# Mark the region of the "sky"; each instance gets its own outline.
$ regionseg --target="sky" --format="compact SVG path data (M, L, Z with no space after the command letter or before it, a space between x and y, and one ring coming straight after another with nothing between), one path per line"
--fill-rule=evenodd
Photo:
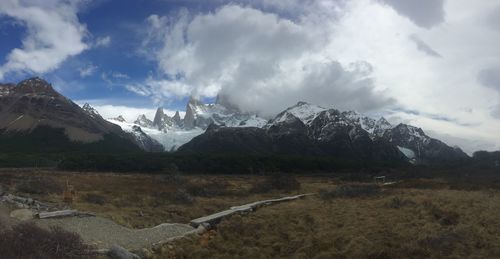
M87 102L94 106L106 117L124 116L129 121L143 113L151 117L157 107L162 106L170 112L183 109L190 95L210 103L221 93L242 110L270 117L299 101L304 101L341 110L355 110L374 117L383 116L393 123L403 122L423 128L428 134L452 145L458 145L468 152L500 149L500 0L479 1L455 0L184 0L0 0L0 82L17 82L28 77L39 76L44 78L63 94L80 104Z

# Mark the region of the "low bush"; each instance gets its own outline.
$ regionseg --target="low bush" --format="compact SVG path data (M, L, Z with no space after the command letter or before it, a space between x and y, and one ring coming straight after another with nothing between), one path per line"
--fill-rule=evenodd
M339 186L330 190L321 190L319 194L322 200L329 200L337 198L345 198L368 197L377 196L380 192L380 188L378 185L370 184L351 184L349 185L345 185Z
M35 194L44 194L44 195L52 193L62 193L63 189L61 185L49 177L31 177L16 186L17 190L24 193Z
M91 253L93 247L85 244L79 235L65 231L60 228L54 227L48 230L39 227L32 223L21 223L9 229L0 230L0 257L13 259L30 258L50 258L54 259L73 258L95 258Z
M283 174L273 174L269 176L263 181L258 181L250 190L251 193L264 193L274 191L276 190L280 191L291 192L300 189L301 185L293 175Z

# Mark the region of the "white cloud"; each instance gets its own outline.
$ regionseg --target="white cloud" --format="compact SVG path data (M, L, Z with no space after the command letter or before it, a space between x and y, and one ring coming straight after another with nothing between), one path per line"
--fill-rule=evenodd
M391 99L374 90L373 82L364 71L349 68L352 62L344 65L334 60L334 56L325 56L324 48L328 45L330 29L327 23L317 24L312 20L293 21L249 7L243 7L236 5L225 5L213 13L197 15L191 19L186 12L181 12L176 19L153 15L148 18L150 32L145 44L153 48L155 41L160 40L160 48L150 53L157 59L159 70L165 77L156 80L150 77L143 85L130 86L129 89L138 93L150 95L157 99L193 94L199 96L213 97L220 91L241 108L247 110L257 111L267 115L273 114L298 101L303 100L325 105L336 104L337 108L346 109L371 110L392 103Z
M30 0L2 0L0 3L0 15L8 16L19 22L26 27L26 35L22 40L22 46L18 48L12 49L6 58L7 61L0 68L0 80L6 73L45 73L54 70L59 67L61 63L69 57L76 55L89 48L84 39L88 33L86 27L79 22L77 15L78 8L82 1L74 0L75 1L51 0L42 1Z
M110 36L106 36L104 37L100 37L95 40L94 47L108 47L110 45L111 41L111 37Z
M86 66L79 69L78 70L81 78L84 78L90 76L94 74L98 68L98 67L92 64L91 64L86 65Z
M128 80L131 77L129 75L116 71L108 71L106 72L102 72L101 75L101 79L106 82L109 86L120 85L124 84L123 82Z

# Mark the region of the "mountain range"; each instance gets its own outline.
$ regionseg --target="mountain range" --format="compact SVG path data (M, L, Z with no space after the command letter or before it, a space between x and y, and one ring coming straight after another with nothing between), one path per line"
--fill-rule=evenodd
M67 143L86 145L94 143L105 145L112 139L113 145L120 150L140 149L155 152L164 150L181 153L210 154L243 154L321 156L329 156L365 160L410 161L414 163L431 163L463 160L469 157L460 148L447 146L444 142L427 136L422 129L406 124L391 125L385 118L373 119L354 111L342 111L332 108L326 108L304 102L299 102L270 119L261 117L257 114L241 111L237 105L230 103L225 96L219 95L214 104L205 104L193 97L189 99L182 119L178 110L173 117L165 114L163 108L158 108L155 116L151 119L144 115L139 116L134 122L127 122L122 116L104 119L94 108L87 104L79 106L53 89L49 83L39 78L31 78L16 84L0 84L0 137L5 140L12 139L33 139L33 134L41 134L40 129L59 132L58 138L66 138ZM34 139L43 139L42 135Z

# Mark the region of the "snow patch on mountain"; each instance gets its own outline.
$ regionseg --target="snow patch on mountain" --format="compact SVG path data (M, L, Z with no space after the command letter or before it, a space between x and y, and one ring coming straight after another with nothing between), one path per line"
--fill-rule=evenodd
M416 158L415 152L412 150L411 149L400 146L397 146L397 147L407 158L412 159Z
M173 130L165 131L157 129L144 127L145 128L141 128L142 132L143 132L160 143L166 151L174 151L180 146L188 142L193 138L203 133L204 130L197 128L190 130L177 129ZM140 134L135 127L139 127L137 124L133 123L124 122L112 119L107 120L121 127L125 132L129 132L135 134L135 135Z
M314 105L304 102L298 102L297 104L287 109L276 116L271 122L271 124L276 124L284 122L288 119L290 114L302 121L304 124L309 125L319 114L327 109L320 106Z

